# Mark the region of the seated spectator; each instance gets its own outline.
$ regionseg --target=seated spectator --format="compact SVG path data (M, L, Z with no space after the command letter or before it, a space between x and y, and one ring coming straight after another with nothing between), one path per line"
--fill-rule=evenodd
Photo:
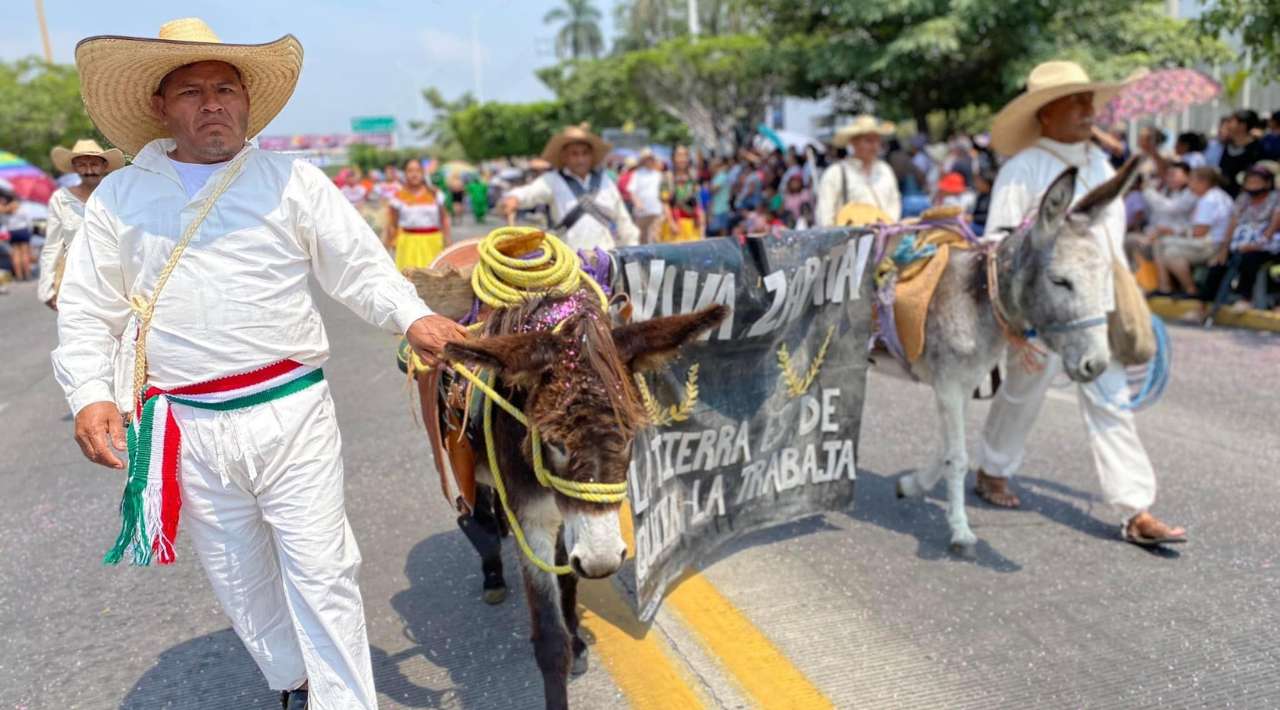
M785 183L785 189L783 195L783 204L786 214L786 219L789 224L795 225L799 223L802 217L803 209L807 205L812 209L813 201L812 191L805 185L803 173L800 169L793 169L789 173Z
M1224 143L1223 152L1218 164L1219 172L1223 176L1225 190L1233 199L1239 195L1241 186L1237 181L1238 176L1263 157L1261 142L1253 135L1253 131L1261 125L1257 113L1248 109L1241 109L1232 114L1227 123L1228 140Z
M1276 110L1270 116L1268 122L1268 132L1261 138L1262 148L1265 159L1275 161L1280 161L1280 110Z
M1201 294L1201 300L1212 302L1221 295L1220 288L1233 290L1235 295L1244 297L1236 304L1242 308L1247 308L1259 270L1268 263L1275 262L1280 251L1280 241L1275 237L1280 224L1280 194L1275 191L1275 172L1277 165L1265 160L1250 168L1240 178L1242 193L1235 202L1228 230L1230 240L1225 240L1210 261L1211 268ZM1256 304L1262 308L1267 304Z
M938 182L934 200L934 206L959 206L965 215L972 214L976 200L976 196L967 186L963 175L958 172L948 172Z
M1192 268L1209 262L1217 253L1226 237L1233 206L1230 196L1219 186L1220 177L1216 168L1206 166L1192 170L1190 178L1190 189L1197 197L1189 230L1180 233L1161 229L1154 247L1159 276L1158 293L1170 296L1173 292L1173 280L1188 294L1196 297L1197 289L1192 274Z
M1153 244L1161 237L1185 233L1190 228L1192 213L1199 197L1188 186L1190 168L1183 162L1173 162L1165 169L1164 178L1158 187L1148 184L1142 190L1147 212L1147 222L1145 228L1137 232L1130 232L1125 241L1126 252L1131 264L1136 264L1135 254L1139 253L1149 261L1154 261Z
M1145 176L1139 176L1130 189L1124 196L1123 201L1126 218L1126 233L1141 233L1145 228L1148 216L1147 204L1143 196L1142 189L1147 179Z
M1195 168L1207 164L1204 154L1206 143L1204 136L1196 132L1185 132L1177 136L1174 147L1174 152L1177 160L1183 162L1190 168Z

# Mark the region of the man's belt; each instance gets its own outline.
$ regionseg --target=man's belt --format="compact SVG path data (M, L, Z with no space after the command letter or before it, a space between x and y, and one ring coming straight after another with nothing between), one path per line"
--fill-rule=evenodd
M312 386L324 379L322 370L289 359L256 370L170 390L148 387L138 399L127 433L129 461L127 483L121 503L122 527L114 546L104 557L105 564L117 564L128 549L134 565L147 566L154 559L160 564L170 564L175 560L174 545L176 541L181 503L179 476L181 433L171 410L172 404L217 411L237 410L280 399Z
M432 234L441 232L440 227L400 227L400 230L406 233L415 234Z

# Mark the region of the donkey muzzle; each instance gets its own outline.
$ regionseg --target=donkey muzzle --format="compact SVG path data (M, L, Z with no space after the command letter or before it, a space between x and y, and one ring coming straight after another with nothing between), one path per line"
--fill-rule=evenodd
M571 568L580 576L594 579L610 576L620 568L626 556L627 548L621 533L618 508L596 512L574 512L565 516L565 547Z

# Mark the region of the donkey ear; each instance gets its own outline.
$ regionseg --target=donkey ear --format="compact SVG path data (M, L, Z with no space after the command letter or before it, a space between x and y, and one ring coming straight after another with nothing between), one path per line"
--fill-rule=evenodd
M1077 169L1073 167L1062 172L1048 188L1041 199L1036 225L1032 232L1034 245L1038 250L1051 246L1061 230L1074 197L1077 174Z
M448 343L443 352L444 359L474 366L494 369L513 385L524 386L536 383L538 375L553 365L559 351L559 337L544 331L518 334L501 335Z
M1122 166L1112 178L1092 190L1071 209L1072 216L1078 215L1084 218L1091 224L1100 219L1106 208L1116 199L1126 194L1139 176L1142 159L1141 155L1134 155Z
M679 349L706 331L718 325L729 313L729 307L722 305L716 305L693 313L655 319L614 328L612 332L615 345L622 360L632 372L642 372L656 369L675 357Z

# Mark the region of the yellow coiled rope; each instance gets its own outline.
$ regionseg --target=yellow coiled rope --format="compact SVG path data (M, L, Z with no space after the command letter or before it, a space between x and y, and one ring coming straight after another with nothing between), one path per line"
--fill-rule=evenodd
M603 310L608 310L608 300L600 286L591 278L584 275L578 255L554 235L529 227L502 227L491 232L478 244L480 259L472 274L472 286L477 298L492 308L515 307L530 297L550 293L567 295L579 289L584 282L597 293ZM594 503L613 504L622 502L626 496L627 483L576 482L559 477L547 470L543 462L541 439L538 431L525 414L494 389L486 379L459 362L449 365L486 396L483 408L483 426L486 452L495 487L518 545L527 558L539 569L552 574L570 574L571 567L551 564L540 558L529 545L519 523L507 502L507 494L499 467L492 429L492 406L495 402L530 431L534 473L539 483L569 497ZM542 253L528 260L520 257L540 249Z

